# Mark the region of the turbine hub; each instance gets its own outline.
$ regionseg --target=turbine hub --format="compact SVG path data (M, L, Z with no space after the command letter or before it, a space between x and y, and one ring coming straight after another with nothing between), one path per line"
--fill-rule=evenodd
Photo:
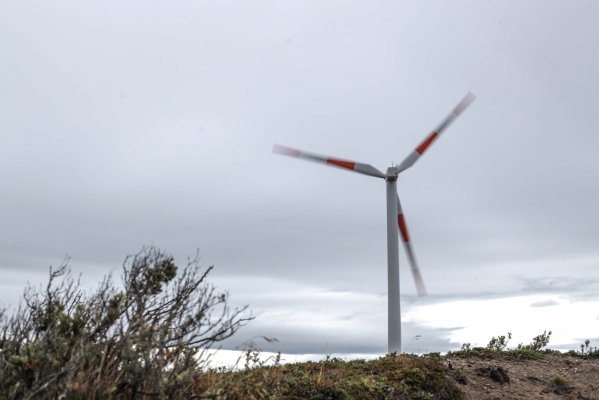
M387 170L387 175L386 173L385 180L388 181L396 181L398 177L399 172L399 168L397 167L389 167Z

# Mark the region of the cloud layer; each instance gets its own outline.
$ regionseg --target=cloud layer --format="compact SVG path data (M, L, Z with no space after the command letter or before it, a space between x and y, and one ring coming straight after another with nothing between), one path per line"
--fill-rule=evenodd
M0 302L14 304L24 283L43 281L49 264L59 264L67 253L74 268L92 281L119 267L125 256L148 244L157 244L182 260L199 249L205 263L217 265L213 278L241 304L250 304L258 317L247 332L279 337L282 352L378 352L386 347L386 250L384 182L344 171L270 155L273 142L373 164L380 169L402 160L469 90L479 98L415 166L400 177L397 186L430 297L417 300L404 255L400 254L405 343L418 334L421 348L446 349L463 341L482 341L478 318L443 320L459 307L478 317L485 306L506 309L501 326L526 333L551 328L560 342L575 340L571 325L585 338L597 317L587 306L596 303L599 231L597 221L599 157L594 108L599 102L599 52L593 51L599 38L597 2L504 2L500 4L380 2L369 4L334 1L323 3L256 1L127 3L111 1L55 5L37 1L0 4L0 109L0 222ZM508 320L521 308L544 319L527 318ZM570 321L555 317L563 313L578 316Z

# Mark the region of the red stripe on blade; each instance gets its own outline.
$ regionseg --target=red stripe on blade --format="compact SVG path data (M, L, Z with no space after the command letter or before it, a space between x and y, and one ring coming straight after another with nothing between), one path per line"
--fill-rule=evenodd
M341 167L353 170L355 167L355 163L353 162L348 161L340 160L329 158L328 160L327 158L327 163L335 165Z
M408 233L403 214L398 214L398 223L401 234L404 242L408 242L409 240L409 238Z
M438 135L437 133L433 131L416 149L416 150L421 156L427 149L436 139Z

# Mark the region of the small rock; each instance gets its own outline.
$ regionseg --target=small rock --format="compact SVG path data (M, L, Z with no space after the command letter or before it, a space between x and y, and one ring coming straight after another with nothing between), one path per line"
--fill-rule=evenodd
M500 383L501 384L507 383L509 384L510 383L510 379L506 371L501 367L496 367L490 371L490 375L491 379Z
M501 384L510 383L510 379L506 371L502 367L499 366L495 367L483 367L476 369L477 374L481 376L488 376L493 380Z

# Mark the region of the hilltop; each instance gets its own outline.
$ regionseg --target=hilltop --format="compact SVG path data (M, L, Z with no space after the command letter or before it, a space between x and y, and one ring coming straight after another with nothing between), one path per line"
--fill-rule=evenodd
M346 361L334 358L321 361L281 365L259 366L235 372L224 369L209 372L198 377L196 389L201 393L199 398L224 399L588 399L599 399L599 358L582 356L573 353L563 354L556 351L490 351L486 349L475 349L440 356L436 353L422 356L410 355L390 355L371 361L360 360Z

